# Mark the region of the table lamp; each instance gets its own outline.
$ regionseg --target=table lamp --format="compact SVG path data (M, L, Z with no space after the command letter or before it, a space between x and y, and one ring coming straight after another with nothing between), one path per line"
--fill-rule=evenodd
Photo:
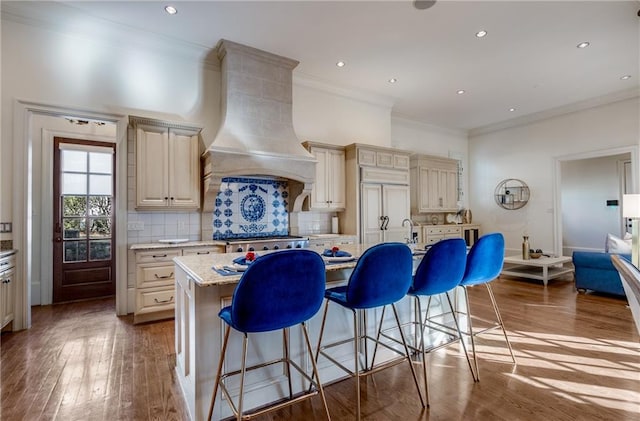
M624 218L630 218L632 223L632 262L634 266L638 267L639 260L638 258L639 238L638 221L640 218L640 194L623 194L623 201L622 212Z

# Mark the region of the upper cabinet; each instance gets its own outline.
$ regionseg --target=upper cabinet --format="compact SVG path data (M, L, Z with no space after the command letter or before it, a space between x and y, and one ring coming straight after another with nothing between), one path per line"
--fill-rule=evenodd
M412 155L410 162L411 192L411 203L412 213L445 212L457 212L458 190L458 162L452 159L425 155Z
M197 210L200 206L200 143L199 136L200 128L181 124L176 124L147 119L132 119L136 156L136 209L189 210Z
M335 146L323 145L307 142L304 145L317 160L315 180L312 191L309 204L311 210L342 211L345 207L345 153L344 148Z

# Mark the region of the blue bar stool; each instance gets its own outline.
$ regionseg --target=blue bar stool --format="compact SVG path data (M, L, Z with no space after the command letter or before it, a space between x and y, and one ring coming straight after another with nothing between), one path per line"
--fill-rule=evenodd
M475 381L475 376L460 329L457 317L449 293L459 285L463 278L465 271L467 255L465 242L461 237L442 240L434 244L428 251L420 263L414 275L413 283L407 294L414 297L417 310L416 321L420 330L420 346L414 348L417 352L421 352L423 369L424 385L427 405L429 405L427 366L426 354L449 344L454 342L450 341L426 350L425 332L428 327L450 335L455 335L457 341L461 342L472 375ZM451 314L455 325L455 333L450 327L439 322L433 321L429 318L429 310L432 296L445 294L451 312L445 314ZM422 319L422 310L420 297L429 297L425 317Z
M234 291L231 305L220 310L218 315L226 324L225 333L208 418L211 420L219 386L238 421L287 406L313 396L319 392L328 420L330 416L325 396L319 377L305 322L317 313L322 303L325 291L326 277L325 265L319 254L309 250L284 250L262 256L254 261L243 274ZM244 415L243 410L245 372L282 362L289 384L289 399ZM248 341L248 333L283 330L283 357L279 359L248 367L246 365ZM313 375L309 376L296 362L290 359L288 343L288 327L300 324L313 369ZM222 371L231 328L244 334L241 369L223 374ZM311 383L306 393L293 397L290 372L292 367ZM237 408L225 384L225 379L240 374L239 402Z
M467 262L464 276L460 284L464 288L467 310L469 334L471 338L472 352L475 368L475 376L477 381L479 381L479 371L474 337L490 330L498 328L502 329L507 346L514 364L516 364L516 360L510 343L491 287L489 283L499 276L503 266L505 245L502 233L491 233L483 236L473 245L467 257ZM496 317L497 322L491 322L492 326L473 333L472 318L468 293L468 288L482 284L486 286Z
M401 327L395 303L405 296L411 283L412 275L412 255L410 249L403 243L382 243L368 249L360 257L346 285L328 289L325 293L326 301L315 359L316 363L321 354L350 375L356 378L356 419L360 420L361 409L360 398L360 378L391 366L391 363L374 367L375 355L370 367L360 368L360 341L366 346L368 340L384 346L402 356L395 364L407 359L423 409L425 406L407 344L401 329L400 334L404 348L404 353L379 341L386 305L392 305L397 326ZM329 348L350 343L350 339L321 346L330 301L352 311L353 317L354 335L353 339L354 351L354 370L350 370L325 351ZM366 330L366 310L383 307L377 338L368 336ZM361 332L360 328L359 313L363 316L365 331Z

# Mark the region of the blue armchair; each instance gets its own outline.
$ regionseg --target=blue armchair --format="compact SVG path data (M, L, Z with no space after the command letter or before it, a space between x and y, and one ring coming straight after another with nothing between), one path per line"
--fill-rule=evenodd
M578 290L592 290L592 291L624 296L625 294L619 275L611 260L612 254L601 252L591 252L573 251L573 262L575 269L575 285ZM621 254L624 257L630 260L630 255Z

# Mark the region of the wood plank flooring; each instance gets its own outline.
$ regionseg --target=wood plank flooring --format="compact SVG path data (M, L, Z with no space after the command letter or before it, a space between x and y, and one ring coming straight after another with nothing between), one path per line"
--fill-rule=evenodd
M577 294L571 281L553 280L546 289L537 282L503 278L492 284L518 360L517 366L512 365L500 331L492 331L479 340L481 382L474 384L464 359L456 346L432 353L429 358L430 409L420 407L408 368L404 364L381 372L362 382L363 414L365 420L635 420L640 419L640 341L625 300L594 294ZM2 334L0 356L0 419L10 421L29 420L188 420L187 410L174 374L175 363L173 321L133 325L131 316L116 317L112 298L94 301L33 308L33 327L29 331ZM354 380L347 380L326 387L332 420L354 420ZM300 420L325 419L319 399L315 399L256 419L263 420ZM473 287L471 291L472 312L487 317L492 314L485 287Z

